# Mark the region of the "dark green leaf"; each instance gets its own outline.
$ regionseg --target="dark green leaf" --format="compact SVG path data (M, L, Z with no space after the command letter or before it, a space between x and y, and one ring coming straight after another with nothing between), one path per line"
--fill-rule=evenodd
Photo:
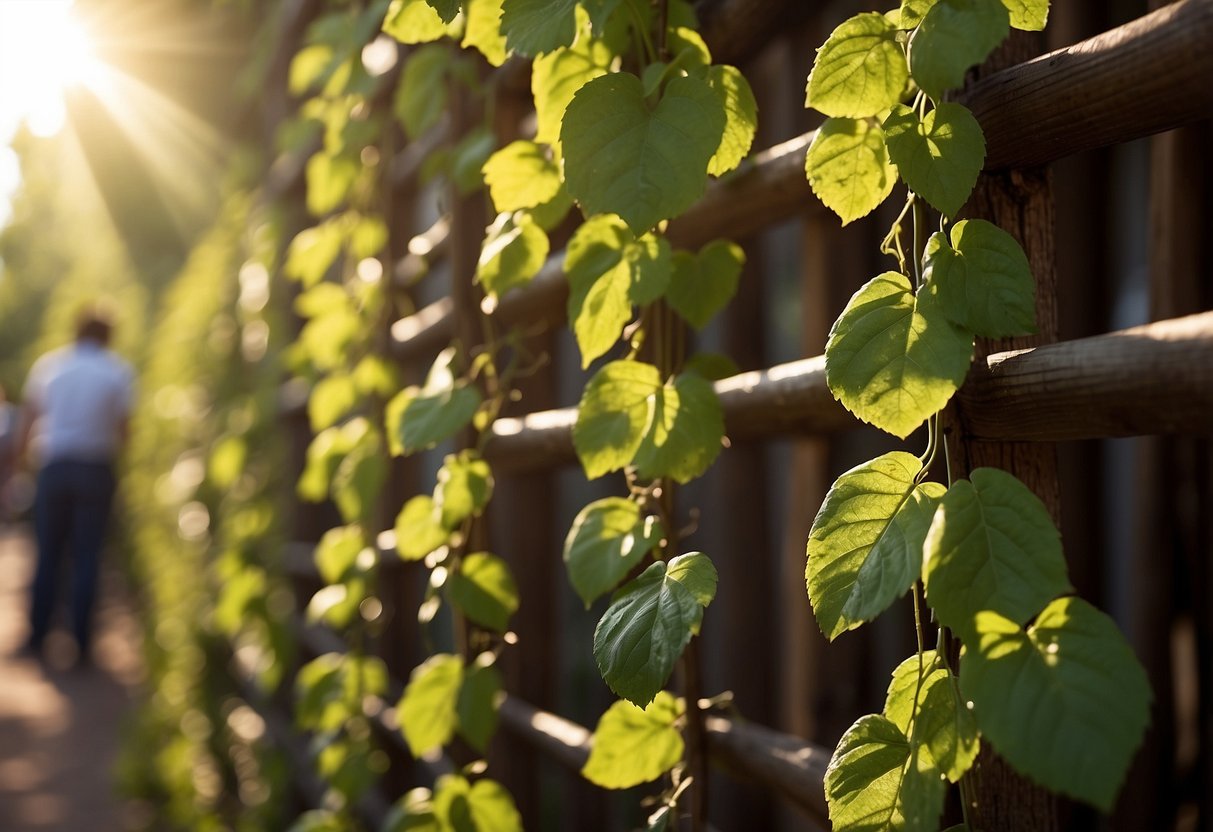
M396 93L394 111L409 138L418 138L436 124L446 110L446 80L451 64L451 53L446 47L439 45L426 45L412 52L405 63Z
M519 606L518 592L512 574L504 560L486 552L467 555L463 558L458 569L454 570L448 580L451 600L469 619L485 628L500 632L507 631L510 618Z
M483 753L487 750L488 745L497 728L498 718L498 697L503 685L502 675L494 665L495 659L492 653L481 653L474 662L467 666L459 694L457 707L458 715L458 732L472 747Z
M967 375L973 344L972 335L954 325L941 312L927 293L912 295L907 277L888 271L869 282L854 295L830 331L825 353L827 382L834 396L859 418L904 439L925 420L945 406Z
M808 79L806 104L829 116L860 118L876 115L899 101L905 90L909 74L903 49L897 39L898 29L880 13L863 13L849 19L834 30L818 52Z
M443 23L447 24L451 23L460 12L461 0L425 0L438 14Z
M959 221L951 228L951 246L942 233L933 234L927 245L924 258L924 279L934 288L940 308L951 320L981 336L998 338L1035 332L1035 288L1031 269L1023 250L1012 236L989 222L976 219Z
M501 32L505 35L508 48L523 55L534 57L573 44L576 31L575 9L577 5L576 0L502 0Z
M594 732L590 754L581 774L588 780L601 788L618 789L627 788L657 779L681 760L684 748L683 740L675 724L685 709L683 702L662 690L646 708L642 708L623 700L615 702L601 717Z
M710 382L694 373L681 375L655 391L651 418L648 429L634 457L639 476L649 479L669 477L683 484L702 475L721 452L724 429L723 414L716 392Z
M457 702L464 671L463 661L458 655L438 654L431 657L413 670L397 709L403 735L414 757L420 757L450 742L458 725Z
M710 85L693 77L676 77L668 83L660 100L652 110L646 102L640 78L625 72L593 79L579 89L566 109L561 132L566 184L570 194L580 203L587 214L616 213L638 234L685 210L699 198L706 184L708 163L720 145L726 122L724 109Z
M630 464L645 437L653 409L653 399L661 384L657 367L628 359L607 363L593 376L583 392L573 432L574 445L587 477L592 479Z
M901 177L911 189L948 217L955 216L968 198L981 171L985 155L984 137L976 120L964 106L944 101L920 120L914 111L901 105L896 105L883 123L888 151Z
M705 556L695 553L674 558L668 563L658 561L618 592L596 628L594 640L594 654L603 678L616 694L640 707L647 705L665 685L679 656L700 624L704 608L699 599L707 585L714 582L715 569Z
M697 329L703 329L714 315L726 306L736 292L745 262L745 255L740 246L725 240L718 240L705 245L696 256L686 252L676 252L673 257L673 272L666 294L667 301L685 320Z
M591 503L579 512L566 538L563 555L571 582L587 608L599 596L614 589L635 565L654 547L664 534L660 521L654 516L644 517L636 503L619 497L610 497Z
M1110 811L1149 721L1150 689L1145 673L1112 620L1081 599L1067 596L1049 604L1025 634L1015 622L990 611L977 614L976 636L960 666L961 690L973 701L979 727L1001 756L1021 771L1047 787Z
M449 389L430 392L414 387L407 388L395 397L391 407L395 419L389 420L389 425L400 445L401 453L409 454L431 447L450 437L469 424L481 401L481 396L476 388L464 382L460 382Z
M890 163L883 129L866 119L830 118L818 129L806 154L806 174L814 192L823 203L840 217L843 225L867 215L887 198L897 181L897 169Z
M910 72L916 83L937 103L946 91L962 86L966 70L981 63L1009 33L1007 8L998 0L940 0L929 9L911 38L908 52Z
M813 523L807 543L806 586L820 630L831 640L862 623L865 618L848 616L846 609L848 603L865 611L878 605L867 602L857 583L865 561L884 538L898 533L894 519L909 501L922 465L917 457L905 452L891 452L846 472L835 481ZM889 582L890 588L882 594L902 593L899 580ZM896 540L891 540L887 548L895 558Z
M1025 485L1012 475L992 467L973 470L969 480L956 481L941 501L926 541L924 554L927 597L941 624L958 632L967 645L972 642L974 618L982 611L994 611L1023 625L1052 599L1073 589L1067 580L1060 536L1044 504Z

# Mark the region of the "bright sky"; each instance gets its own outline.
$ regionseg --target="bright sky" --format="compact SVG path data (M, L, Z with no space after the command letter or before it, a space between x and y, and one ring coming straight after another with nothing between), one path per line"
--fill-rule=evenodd
M18 162L9 147L12 137L23 121L36 136L51 136L62 130L65 119L63 91L75 84L99 81L104 70L93 55L87 36L70 15L72 0L0 0L0 227L6 222L10 212L9 199L19 184Z

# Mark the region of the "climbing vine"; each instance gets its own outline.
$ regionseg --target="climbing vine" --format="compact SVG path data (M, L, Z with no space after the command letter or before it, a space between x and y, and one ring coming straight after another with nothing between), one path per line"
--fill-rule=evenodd
M976 337L1003 337L1035 331L1034 283L1027 258L1015 238L983 219L955 220L977 181L986 154L981 128L967 108L944 97L1014 29L1040 30L1046 22L1048 3L989 0L906 0L892 13L862 13L838 26L819 50L807 83L807 104L828 116L806 153L806 172L815 194L846 223L871 212L887 199L899 179L907 185L906 202L880 248L897 266L867 282L851 299L831 330L826 349L826 378L833 395L857 417L901 438L927 423L925 453L889 452L844 474L834 483L812 526L807 547L806 583L818 624L830 640L875 618L908 591L912 596L919 650L894 671L883 713L863 716L841 737L826 774L827 800L834 829L938 829L948 782L960 784L966 826L975 798L966 776L985 742L1018 770L1049 788L1109 811L1147 724L1150 693L1144 672L1111 619L1071 593L1059 534L1044 504L1018 479L999 469L979 468L960 480L946 464L947 485L929 480L942 441L940 412L965 379ZM935 647L927 649L931 623L939 627ZM930 215L938 215L938 230L927 236Z

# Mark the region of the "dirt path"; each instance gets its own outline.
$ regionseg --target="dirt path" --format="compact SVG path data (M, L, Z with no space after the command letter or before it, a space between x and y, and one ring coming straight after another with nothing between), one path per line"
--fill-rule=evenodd
M122 802L113 793L113 773L122 726L131 712L135 687L140 679L136 623L122 602L111 575L106 578L100 593L93 668L71 669L73 647L65 637L49 637L46 664L18 654L26 636L26 593L33 567L33 547L27 531L19 528L0 529L0 829L4 832L122 832L127 829Z

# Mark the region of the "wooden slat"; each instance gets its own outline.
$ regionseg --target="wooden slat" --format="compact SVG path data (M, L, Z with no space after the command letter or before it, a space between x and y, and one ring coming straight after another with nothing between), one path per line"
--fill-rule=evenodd
M994 441L1046 441L1182 433L1213 436L1213 311L1085 339L989 356L984 367L976 366L960 402L967 430L973 438ZM730 439L749 439L791 434L812 434L855 427L858 422L833 399L825 382L824 357L816 357L732 377L716 383ZM495 421L485 453L498 466L525 469L575 461L572 432L577 410L566 408Z
M1213 116L1213 41L1213 0L1186 0L1096 37L988 77L964 98L982 125L987 141L986 170L1052 161L1083 150L1113 144ZM755 155L736 172L710 185L703 199L669 226L669 236L676 245L693 248L719 236L740 237L799 212L822 210L804 177L804 154L815 133L810 132ZM567 292L562 252L552 256L529 286L506 295L494 314L500 322L553 326L564 320ZM422 360L449 342L453 333L450 309L435 304L418 312L416 321L401 325L392 351L400 361Z
M708 716L706 720L708 751L714 763L778 793L819 823L827 823L827 811L824 795L824 775L830 756L829 750L768 728L718 716ZM591 732L581 725L554 714L539 710L517 698L506 695L498 710L502 727L535 745L565 766L579 771L584 765L590 753Z
M986 169L1033 167L1081 151L1121 143L1213 116L1213 0L1181 0L1106 33L991 75L974 86L962 100L973 110L988 140Z

